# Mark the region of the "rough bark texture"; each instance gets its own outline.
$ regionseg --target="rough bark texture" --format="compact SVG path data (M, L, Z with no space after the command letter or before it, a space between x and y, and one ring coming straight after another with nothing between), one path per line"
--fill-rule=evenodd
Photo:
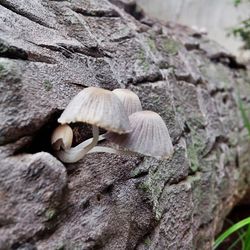
M220 229L226 214L247 194L249 187L249 144L237 103L239 95L246 106L249 101L250 85L247 70L236 62L233 56L205 37L181 26L161 24L144 16L131 1L81 0L60 1L44 0L0 0L0 169L0 249L38 250L101 249L113 250L122 249L156 249L163 250L210 249L215 235ZM141 99L143 108L158 112L166 122L176 151L171 160L161 161L142 156L132 157L103 154L92 154L75 164L63 164L54 157L50 145L50 136L58 117L71 98L86 86L98 86L110 89L125 87L134 90ZM76 135L75 143L91 136L88 127L77 124L73 128Z

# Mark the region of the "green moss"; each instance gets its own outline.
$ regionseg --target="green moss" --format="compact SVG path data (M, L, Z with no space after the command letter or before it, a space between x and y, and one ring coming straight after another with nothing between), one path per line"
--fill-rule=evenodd
M159 204L159 200L161 196L165 184L166 174L167 174L166 167L166 162L149 159L149 161L145 164L148 164L149 172L147 180L146 180L139 185L139 188L146 193L152 204L156 220L160 220L163 211Z
M147 193L151 192L150 191L150 188L148 184L145 182L147 181L140 183L138 187L139 189Z
M180 48L180 44L172 39L169 38L165 40L164 43L164 48L168 53L173 55L177 54Z
M190 165L189 163L190 169L193 171L191 172L196 172L199 168L199 162L197 154L197 150L195 148L193 143L187 147L187 152L189 161Z
M191 135L190 140L187 146L187 151L189 162L190 169L194 172L198 171L200 166L199 157L199 155L203 152L205 145L204 143L205 139L197 132L198 130L192 128L189 123L190 131Z
M13 90L13 91L17 91L21 90L22 86L22 80L21 80L23 68L17 66L16 62L7 58L1 58L0 56L0 80L4 82L8 85L11 83ZM8 140L8 143L10 139L6 138L8 137L2 136L4 137L0 137L0 145L4 143L7 143ZM16 98L15 101L15 102L17 106L20 101L20 98Z
M62 243L62 244L56 247L55 250L65 250L66 248L65 249L65 244Z
M140 189L147 194L149 198L152 203L153 207L153 212L154 210L156 220L158 220L161 218L162 212L159 206L159 200L158 200L162 191L162 190L157 184L154 180L154 176L151 177L142 183L140 183L139 188Z
M140 170L139 168L134 168L136 169L132 170L130 174L131 178L133 178L139 175L141 171Z
M56 215L56 210L52 208L48 209L45 213L45 216L47 221L52 220Z
M156 220L160 220L162 216L163 211L163 207L160 206L160 200L164 190L166 180L168 177L168 172L166 169L166 162L164 163L159 162L159 167L158 165L157 171L152 171L151 175L150 176L150 184L151 196L151 200L153 204L153 212L154 210Z
M148 247L151 245L151 242L150 238L147 237L144 241L144 245Z
M146 56L145 51L142 49L141 49L138 54L139 64L141 66L142 66L144 71L148 71L150 67L149 63Z
M10 70L10 64L6 63L8 62L4 63L6 62L1 62L0 65L0 77L5 77L7 74L8 76L8 74Z
M11 60L4 58L0 58L0 78L3 77L7 77L5 76L9 75L9 77L13 78L13 82L15 82L16 79L19 79L19 77L15 68Z
M200 115L198 114L192 114L192 117L188 118L187 121L189 125L189 127L191 127L195 129L201 128L204 127L205 121L204 117L201 113Z
M140 168L137 169L132 172L131 175L135 175L142 173L142 171L147 171L147 175L143 181L137 186L141 191L145 193L146 196L149 200L152 205L156 220L160 219L162 215L162 209L160 206L160 201L159 201L162 194L162 192L164 188L167 176L169 175L168 170L166 167L167 161L162 160L162 161L154 159L155 158L149 157L145 157L143 163Z
M232 146L236 146L238 142L239 138L239 134L237 133L231 133L229 139L229 144Z
M4 65L0 64L0 75L4 70Z
M201 176L200 172L198 172L193 175L188 176L187 178L187 182L191 184L199 182L201 180ZM198 190L200 190L199 188Z
M197 132L191 129L191 130L193 145L198 155L204 150L205 144L204 145L205 141L205 138L202 138L200 134Z
M153 39L149 38L147 40L148 47L149 46L152 51L152 52L156 52L157 51L155 41Z
M51 82L49 80L45 80L43 83L43 85L46 91L50 91L51 90L53 86Z
M68 249L73 250L81 250L83 249L81 245L79 244L81 243L73 243L67 240L67 242L66 240L64 244L63 242L56 247L55 248L54 250L64 250Z
M211 81L216 83L220 85L217 87L224 88L228 88L230 84L231 80L229 70L224 66L220 64L215 64L208 62L207 62L203 65L199 66L200 72L207 78Z
M5 44L1 43L0 44L0 54L7 52L8 48Z

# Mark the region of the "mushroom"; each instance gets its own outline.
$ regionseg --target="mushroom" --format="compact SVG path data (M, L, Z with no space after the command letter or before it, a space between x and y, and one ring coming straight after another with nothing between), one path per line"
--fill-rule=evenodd
M167 128L162 118L156 113L152 111L139 111L129 116L129 120L131 125L132 131L131 133L124 135L118 135L114 133L109 133L107 137L110 141L118 145L119 145L120 149L117 149L106 147L97 146L91 149L89 153L99 152L103 152L119 154L129 154L140 153L145 155L154 157L158 159L165 159L170 157L173 153L173 147L171 139Z
M132 91L131 90L118 88L112 91L120 100L122 103L128 116L138 111L142 111L142 108L140 100L138 96ZM106 139L107 133L103 133L105 134L99 135L98 141L102 141L102 140ZM91 138L83 142L87 145L91 142L92 138Z
M73 132L71 128L71 127L66 124L62 125L59 125L53 132L51 139L52 148L57 151L61 149L68 149L71 147L73 138Z
M120 88L112 91L121 101L128 115L128 116L135 112L142 111L142 108L140 100L138 96L132 91L128 89L120 89Z
M63 124L75 122L82 122L87 123L92 125L93 139L87 146L85 142L81 143L75 147L67 150L62 150L57 152L56 154L60 160L67 163L71 163L75 162L79 160L91 149L97 144L99 135L99 131L98 126L112 132L119 134L123 134L127 133L131 131L128 117L124 108L121 102L117 96L113 93L111 91L100 88L94 87L88 87L83 90L74 97L68 105L58 120L59 123Z

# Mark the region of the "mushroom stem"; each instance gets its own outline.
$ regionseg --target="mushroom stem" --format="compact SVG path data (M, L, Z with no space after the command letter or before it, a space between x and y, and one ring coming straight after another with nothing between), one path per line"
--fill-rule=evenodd
M57 157L63 162L68 163L73 163L78 161L84 157L98 142L99 132L99 130L97 126L93 125L92 128L93 138L90 144L86 145L86 140L75 147L71 148L67 150L63 150L56 152Z
M136 154L136 153L129 151L120 150L108 147L100 146L97 146L93 147L89 152L88 150L88 154L91 153L109 153L113 154L122 155L132 156Z

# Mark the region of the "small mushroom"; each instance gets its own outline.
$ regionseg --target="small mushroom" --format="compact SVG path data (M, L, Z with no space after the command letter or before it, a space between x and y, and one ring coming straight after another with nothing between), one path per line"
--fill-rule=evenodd
M111 91L100 88L94 87L88 87L83 90L74 97L68 105L58 120L59 123L63 124L75 122L82 122L87 123L92 125L93 137L91 143L87 145L83 142L73 148L66 150L61 150L56 153L59 159L67 163L71 163L75 162L79 160L92 148L97 144L99 135L99 131L98 127L104 128L108 131L114 132L118 134L122 134L130 132L131 130L128 117L124 108L121 102L117 96L113 93Z
M113 148L97 146L92 149L89 153L98 152L103 152L119 154L139 153L157 158L157 159L168 158L173 154L173 147L171 139L167 128L163 120L157 113L150 111L139 111L129 116L132 132L128 134L124 135L118 135L114 133L110 133L107 137L110 141L118 145L121 149L113 149Z
M138 96L132 91L128 89L116 89L112 91L121 101L128 115L128 116L135 112L142 111L142 108L140 100Z
M68 149L71 147L73 138L73 132L71 128L71 127L66 124L62 125L59 125L53 132L51 139L52 148L57 151L61 149Z

